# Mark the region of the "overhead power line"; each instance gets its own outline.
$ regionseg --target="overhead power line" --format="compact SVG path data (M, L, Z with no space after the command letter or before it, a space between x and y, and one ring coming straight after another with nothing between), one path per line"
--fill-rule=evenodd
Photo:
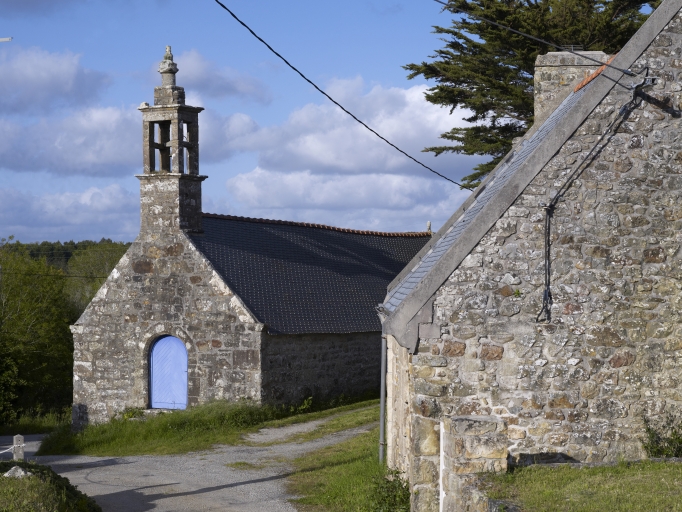
M464 9L457 7L453 4L445 2L441 0L434 0L435 2L445 6L449 9L459 12L465 15L488 23L541 43L578 56L584 59L592 61L602 66L609 67L629 76L637 76L634 72L616 67L607 63L606 64L594 58L576 52L564 46L560 46L550 42L520 31L480 16L472 13ZM618 83L616 80L606 77L615 82Z
M463 185L438 172L415 158L385 138L353 114L334 99L300 71L279 53L272 48L266 41L259 36L227 7L218 0L214 0L240 24L245 28L257 39L288 66L329 100L369 131L399 152L424 168L431 172L463 189L471 189L471 186Z

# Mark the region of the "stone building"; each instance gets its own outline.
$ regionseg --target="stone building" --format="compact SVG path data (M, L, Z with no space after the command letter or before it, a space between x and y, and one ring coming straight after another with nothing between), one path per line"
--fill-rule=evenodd
M381 326L375 308L385 294L386 286L429 239L430 233L386 233L350 230L320 225L206 214L202 213L201 186L206 177L199 174L199 108L185 105L185 91L175 83L177 68L169 48L159 68L163 82L155 90L153 107L144 102L139 108L143 117L143 173L139 175L141 195L141 232L74 326L74 387L73 426L106 421L125 408L182 408L216 399L277 403L296 403L310 397L324 398L342 393L351 395L379 389Z
M656 418L682 404L682 170L682 0L665 0L605 69L563 52L537 58L536 97L550 102L536 106L539 121L393 282L380 309L388 350L388 462L406 474L413 490L413 510L472 510L470 481L476 472L505 470L507 465L547 461L605 462L646 457L640 441L643 415Z

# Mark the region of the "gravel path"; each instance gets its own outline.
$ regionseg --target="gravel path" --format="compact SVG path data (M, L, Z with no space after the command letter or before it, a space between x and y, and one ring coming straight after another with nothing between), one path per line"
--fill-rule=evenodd
M291 471L289 461L317 449L343 441L373 428L373 424L325 436L316 440L303 443L289 443L266 446L216 446L213 450L170 456L100 457L70 456L33 456L42 436L27 436L26 457L49 466L99 503L105 512L186 511L295 512L294 508L288 501L284 481ZM252 441L271 441L314 429L321 421L269 430L260 438L256 436ZM226 465L241 462L252 464L254 469L238 469ZM11 444L11 437L0 437L0 447ZM286 433L273 431L287 429ZM309 428L310 423L317 424Z

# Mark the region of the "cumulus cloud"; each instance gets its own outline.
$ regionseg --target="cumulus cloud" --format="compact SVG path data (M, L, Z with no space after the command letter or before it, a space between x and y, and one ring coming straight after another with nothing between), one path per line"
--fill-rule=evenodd
M25 242L47 240L94 239L109 238L126 241L134 239L139 230L139 197L116 184L101 188L93 187L81 192L71 192L59 194L47 194L40 196L9 188L0 188L0 225L4 226L0 237L15 235L17 239Z
M316 175L307 171L290 173L274 172L258 168L250 172L238 175L227 182L227 188L234 197L239 199L241 215L312 222L362 229L393 231L425 230L425 221L432 221L437 228L470 193L429 178L389 174L343 175Z
M252 171L240 174L227 182L227 191L234 198L232 212L244 215L327 223L339 226L384 230L422 230L430 219L436 229L470 193L431 174L374 136L333 105L309 104L292 113L286 122L280 125L260 128L248 118L215 120L212 130L213 144L224 138L223 151L257 151L260 165ZM389 140L442 173L455 179L469 172L480 159L459 155L445 155L436 159L432 155L421 153L423 147L434 144L441 133L463 123L466 112L456 111L452 115L424 100L425 86L415 86L408 89L375 87L365 94L362 78L351 80L336 80L327 87L329 93Z
M84 3L84 0L0 0L0 17L14 17L12 16L31 14L44 15L68 6L80 3Z
M97 176L114 175L128 172L136 166L141 165L141 134L139 113L133 108L127 109L94 107L76 111L67 117L56 119L48 118L35 123L21 124L13 121L0 119L0 168L18 171L46 171L56 174L80 174Z
M196 50L191 50L181 54L175 58L180 70L179 84L192 92L196 91L206 97L219 99L231 96L235 96L265 104L271 102L271 96L267 87L258 79L230 68L225 67L221 68L216 64L207 60Z
M376 137L332 104L309 104L292 113L287 121L282 125L247 131L231 139L225 136L225 144L232 150L259 151L259 166L269 170L288 171L309 170L315 173L407 173L422 172L416 164ZM449 158L436 159L432 155L421 153L422 149L437 142L439 135L455 126L463 126L466 112L457 110L450 116L447 111L427 102L423 97L427 86L421 85L406 89L375 86L366 95L361 93L364 86L362 78L351 80L335 80L326 89L352 112L383 136L396 145L446 175L451 176L457 171L449 167L454 161ZM460 157L459 161L465 165L469 164L469 159Z
M0 110L0 114L33 113L43 114L47 111L62 107L84 106L93 102L103 88L109 84L110 80L106 74L85 68L80 64L81 56L70 52L53 53L37 48L23 48L15 46L0 49Z

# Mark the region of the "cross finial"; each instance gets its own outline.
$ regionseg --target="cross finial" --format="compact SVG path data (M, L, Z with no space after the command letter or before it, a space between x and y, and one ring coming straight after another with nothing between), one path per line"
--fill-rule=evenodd
M173 55L171 51L171 46L166 46L164 58L163 60L173 62Z

